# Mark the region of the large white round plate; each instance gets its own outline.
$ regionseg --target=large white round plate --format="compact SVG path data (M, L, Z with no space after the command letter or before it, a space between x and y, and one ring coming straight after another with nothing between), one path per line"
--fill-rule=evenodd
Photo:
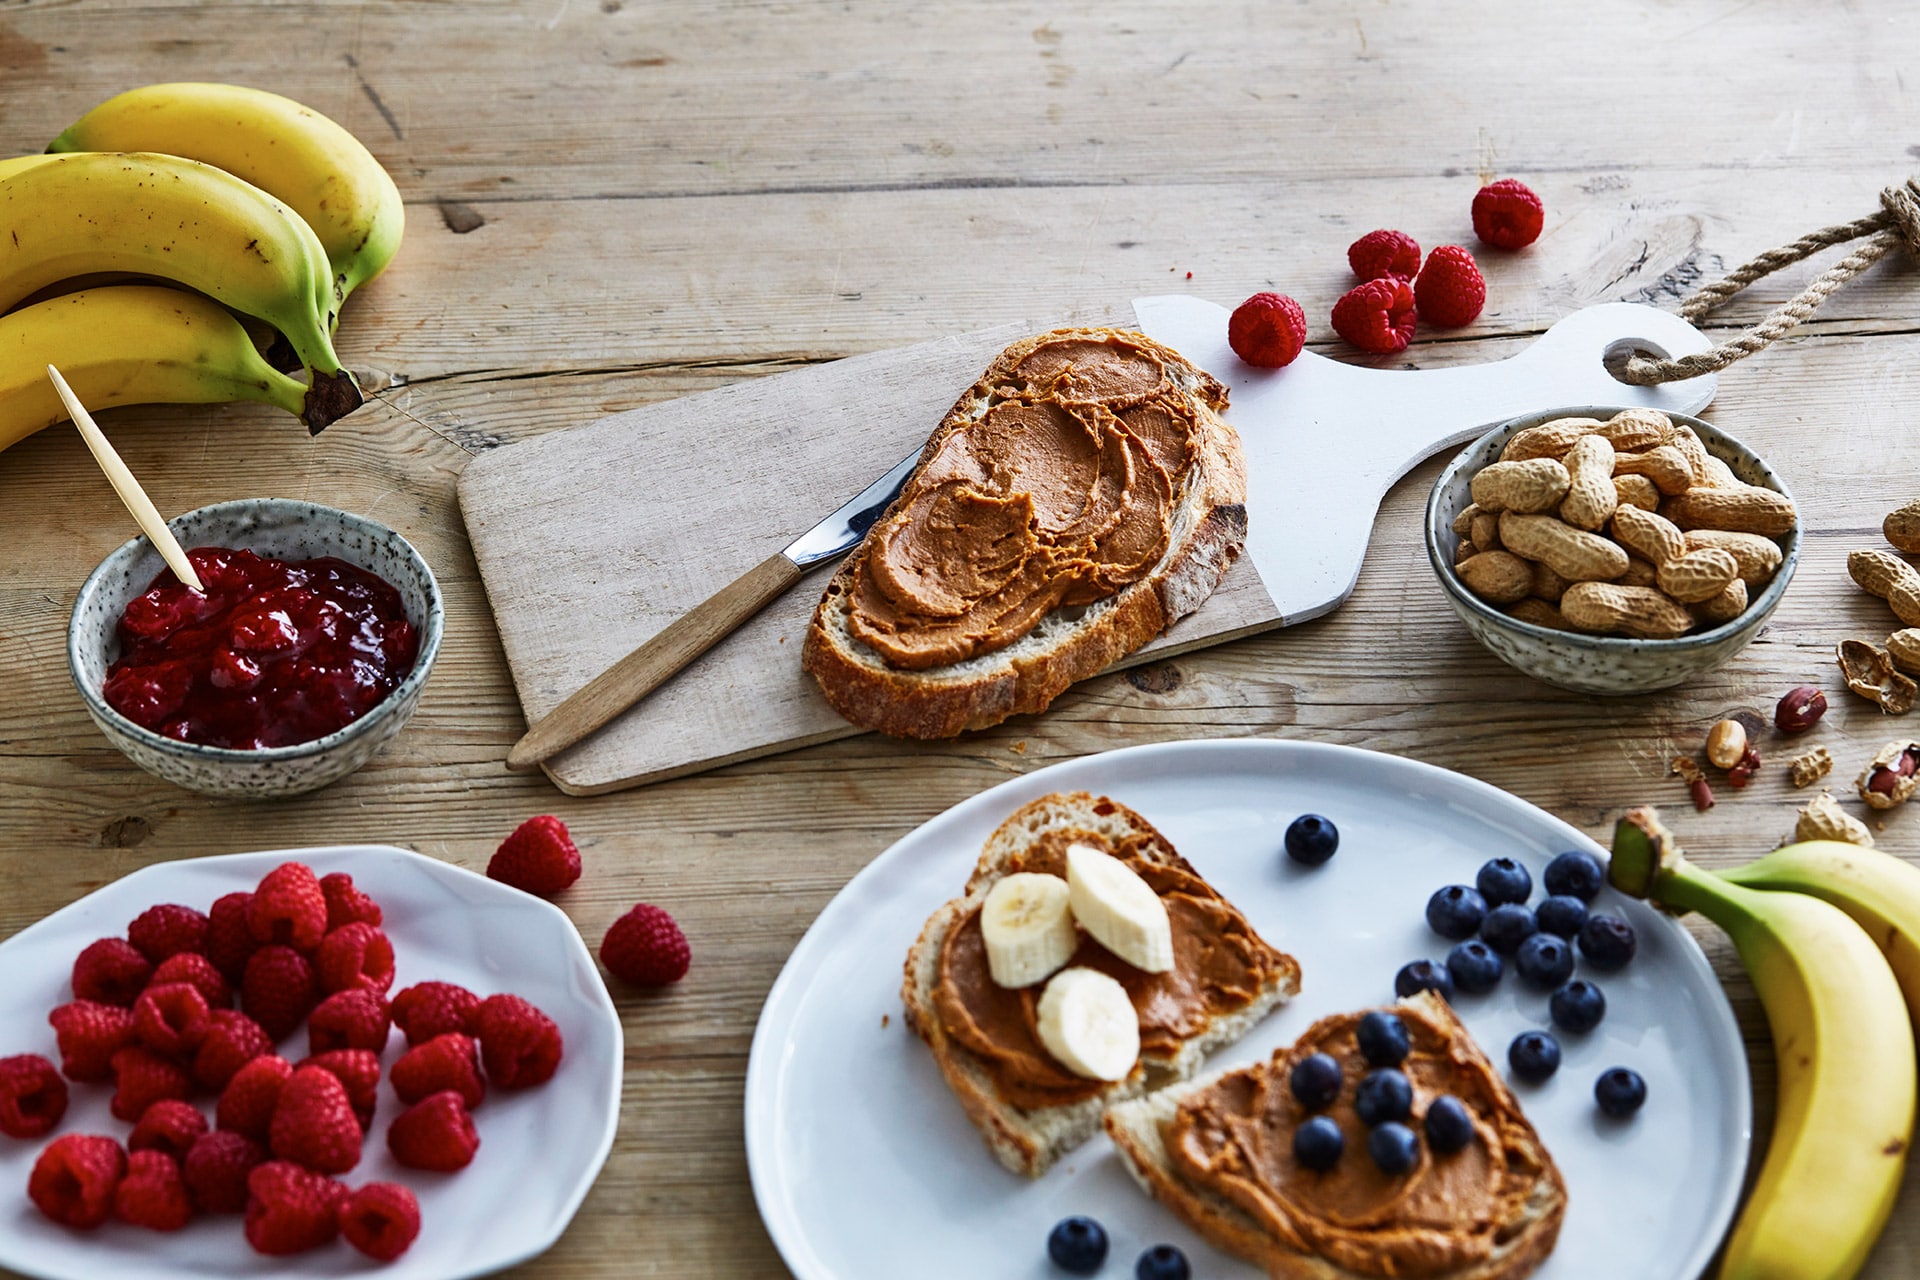
M1138 810L1303 970L1303 994L1213 1061L1214 1067L1263 1059L1321 1016L1389 1002L1398 966L1447 947L1424 923L1424 902L1436 887L1471 880L1486 858L1516 856L1538 874L1556 851L1597 847L1574 828L1492 786L1431 766L1355 748L1240 739L1137 747L1046 768L965 801L903 838L855 878L809 929L767 999L752 1047L745 1107L746 1140L757 1203L773 1239L800 1280L895 1280L898 1276L1058 1280L1044 1249L1051 1224L1073 1213L1099 1218L1113 1241L1104 1275L1130 1275L1138 1251L1167 1240L1187 1251L1197 1277L1257 1279L1257 1270L1210 1248L1132 1183L1102 1134L1031 1183L1000 1168L950 1095L926 1047L903 1026L898 992L905 953L929 914L960 891L987 835L1018 806L1049 791L1091 790ZM1601 900L1638 929L1639 955L1625 971L1600 978L1610 1000L1606 1021L1587 1037L1563 1036L1565 1063L1545 1086L1515 1089L1569 1183L1569 1207L1557 1248L1537 1276L1694 1280L1732 1218L1750 1139L1748 1072L1730 1008L1700 949L1678 924L1607 889ZM1492 995L1458 998L1456 1007L1496 1064L1518 1032L1547 1025L1546 998L1509 976ZM1629 1124L1603 1122L1590 1092L1597 1074L1615 1063L1634 1067L1649 1081L1649 1102ZM1281 853L1284 828L1303 811L1327 815L1341 831L1338 853L1320 869L1298 868Z
M74 1232L46 1220L24 1193L32 1163L47 1141L0 1140L0 1266L49 1280L94 1280L117 1273L147 1280L199 1280L206 1277L363 1275L444 1280L487 1274L536 1256L558 1240L604 1163L617 1125L624 1059L619 1018L580 935L560 909L511 887L408 850L382 846L344 846L216 856L152 865L125 876L0 943L0 1054L35 1052L59 1062L47 1012L72 998L69 979L75 954L97 937L124 936L128 922L151 904L177 901L204 911L222 893L251 889L268 870L288 860L301 860L320 875L343 870L381 905L396 957L395 991L422 980L453 981L481 995L512 991L544 1010L561 1029L566 1053L551 1082L519 1093L493 1089L473 1117L482 1143L472 1165L451 1175L402 1168L386 1150L386 1127L402 1108L383 1075L375 1121L358 1166L342 1177L350 1186L385 1179L408 1185L419 1198L423 1227L411 1249L392 1265L374 1264L342 1241L292 1258L266 1258L247 1246L238 1216L198 1217L182 1232L163 1234L112 1222L93 1232ZM67 1115L56 1133L102 1132L124 1142L130 1126L109 1116L107 1085L73 1084ZM293 1061L307 1055L304 1027L278 1046ZM388 1068L407 1045L396 1029L382 1062ZM195 1100L210 1116L210 1097Z

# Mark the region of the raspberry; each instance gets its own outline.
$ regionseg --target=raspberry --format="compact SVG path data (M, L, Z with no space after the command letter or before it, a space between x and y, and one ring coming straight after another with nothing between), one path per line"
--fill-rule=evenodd
M278 1055L268 1054L253 1059L236 1072L217 1100L214 1122L219 1129L235 1132L262 1144L267 1142L271 1120L281 1092L293 1069L292 1065Z
M1534 242L1543 230L1544 210L1540 197L1518 180L1504 179L1482 187L1474 196L1471 208L1472 221L1477 237L1489 246L1509 250L1518 250Z
M565 826L558 818L550 815L540 815L528 819L505 839L491 858L486 871L488 877L538 896L551 897L573 884L581 874L581 857Z
M485 1096L485 1081L481 1074L476 1042L468 1036L458 1033L446 1033L408 1050L392 1065L391 1080L395 1091L404 1103L412 1104L433 1093L449 1090L458 1093L469 1111L481 1104Z
M147 959L156 965L176 954L205 952L209 918L192 907L176 904L161 904L150 908L135 918L128 926L127 939Z
M365 1049L378 1053L383 1051L391 1032L391 1018L387 1002L376 993L361 987L329 995L313 1011L308 1020L309 1054L319 1054L338 1049Z
M153 966L131 943L119 938L103 938L88 945L76 958L72 975L72 985L76 998L129 1008L151 978Z
M614 922L603 939L600 954L609 971L622 980L640 986L664 986L676 982L685 976L690 964L690 949L687 939L671 916L658 906L639 904Z
M211 1024L206 1001L197 988L187 983L172 983L148 987L136 1001L133 1010L136 1032L141 1042L158 1053L170 1058L190 1058L202 1042Z
M344 1088L356 1119L363 1134L370 1128L376 1108L381 1068L378 1055L366 1049L339 1049L311 1056L296 1065L296 1070L310 1066L326 1070L337 1078Z
M125 1174L115 1189L113 1204L115 1216L132 1225L165 1232L177 1231L185 1227L193 1215L193 1206L179 1165L173 1156L158 1149L135 1150L128 1158Z
M1284 367L1297 358L1303 347L1306 335L1306 324L1303 309L1290 297L1270 292L1261 292L1251 296L1231 314L1228 329L1229 344L1237 356L1247 364L1264 368Z
M54 1140L38 1157L29 1177L28 1194L33 1203L49 1218L68 1227L90 1229L102 1223L111 1215L115 1190L127 1167L126 1155L118 1143L108 1136L69 1134Z
M383 921L383 913L377 902L356 887L348 873L336 872L321 877L319 881L327 907L327 930L332 931L356 922L379 926Z
M222 896L213 903L209 913L206 956L230 982L238 983L243 975L247 960L260 945L252 934L248 918L253 894L245 892L234 892Z
M262 947L248 959L242 982L241 1007L276 1042L288 1035L311 1013L319 997L318 982L310 962L290 947L275 944Z
M329 1243L337 1233L336 1214L348 1191L341 1183L288 1162L270 1160L255 1167L248 1176L245 1234L253 1249L267 1255L291 1255Z
M317 947L327 930L327 904L319 883L311 869L301 863L289 862L273 869L258 883L248 907L248 924L253 937L262 944L279 944L307 954Z
M204 1114L187 1101L163 1098L149 1106L135 1125L127 1141L128 1151L137 1152L150 1150L162 1152L175 1159L183 1159L198 1139L210 1130Z
M269 1148L276 1159L288 1160L317 1172L331 1174L343 1173L359 1163L362 1133L342 1082L332 1072L317 1066L296 1068L281 1090L269 1127Z
M1349 291L1336 302L1332 312L1332 325L1340 336L1366 352L1385 354L1404 350L1412 339L1415 326L1415 306L1413 289L1408 282L1396 276L1366 282Z
M180 952L160 962L149 980L147 989L172 983L189 983L199 991L209 1009L225 1009L231 1007L233 996L231 986L217 967L204 955L191 952Z
M382 995L391 987L394 977L394 954L390 941L379 928L363 922L353 922L327 933L315 955L315 966L322 990L331 993L356 988L363 988Z
M136 1122L153 1103L165 1099L185 1100L192 1094L192 1081L186 1070L178 1064L146 1047L138 1044L120 1050L112 1056L111 1065L117 1088L110 1104L111 1115L130 1124Z
M1462 246L1446 245L1433 249L1414 285L1420 317L1442 327L1459 327L1471 323L1480 313L1485 301L1485 282L1470 252Z
M340 1204L337 1215L340 1234L357 1250L380 1261L391 1261L405 1252L420 1232L420 1217L417 1199L408 1188L393 1182L371 1182L354 1191Z
M258 1143L239 1134L224 1130L214 1130L204 1135L194 1143L182 1163L183 1177L195 1204L201 1212L212 1214L240 1213L247 1203L247 1178L252 1169L267 1160L267 1153Z
M47 1018L55 1031L64 1074L75 1082L103 1083L111 1078L111 1059L116 1052L135 1043L137 1036L133 1014L127 1009L83 999L58 1007Z
M196 1083L209 1091L217 1092L224 1089L238 1070L252 1059L273 1052L273 1043L259 1024L238 1011L219 1009L210 1012L208 1029L192 1062L192 1074Z
M35 1138L50 1132L64 1115L69 1100L66 1084L49 1060L39 1055L26 1054L0 1058L0 1134L19 1139Z
M450 1172L465 1167L472 1159L480 1140L460 1096L451 1090L433 1094L414 1104L394 1120L388 1131L388 1145L393 1157L406 1167L431 1171Z
M503 993L483 1000L474 1017L474 1034L479 1040L487 1074L495 1085L510 1090L538 1085L551 1078L563 1054L563 1041L557 1026L542 1011L518 996Z
M391 1016L406 1036L410 1045L416 1046L436 1036L452 1032L469 1033L471 1019L481 1003L479 997L466 989L447 982L427 981L404 989L395 996L391 1005Z
M1360 280L1365 281L1390 276L1412 279L1420 269L1421 253L1418 243L1410 236L1397 230L1381 229L1367 233L1348 247L1347 256L1351 269Z

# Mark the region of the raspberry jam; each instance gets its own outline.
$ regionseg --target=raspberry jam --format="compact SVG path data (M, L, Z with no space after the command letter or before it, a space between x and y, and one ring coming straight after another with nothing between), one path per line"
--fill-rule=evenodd
M127 606L117 626L122 655L109 670L103 694L113 709L145 728L177 740L223 748L258 749L307 743L343 728L382 702L414 669L419 640L395 588L374 574L333 557L283 563L242 549L196 548L187 553L207 592L194 592L167 569Z

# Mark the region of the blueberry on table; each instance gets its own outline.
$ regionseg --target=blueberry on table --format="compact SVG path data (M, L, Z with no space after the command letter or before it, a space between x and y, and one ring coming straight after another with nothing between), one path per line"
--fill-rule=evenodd
M1594 1090L1596 1102L1603 1113L1612 1118L1625 1118L1637 1112L1646 1100L1647 1090L1644 1080L1639 1073L1624 1067L1613 1067L1603 1072L1596 1081Z
M1429 1104L1424 1119L1423 1126L1429 1146L1439 1155L1451 1154L1465 1148L1473 1140L1474 1130L1471 1114L1459 1099L1451 1095L1442 1095Z
M1417 1137L1408 1126L1396 1122L1388 1122L1374 1129L1368 1136L1368 1150L1375 1164L1382 1172L1395 1176L1411 1172L1417 1163L1419 1151Z
M1310 1111L1323 1110L1337 1100L1344 1083L1341 1069L1337 1061L1325 1053L1315 1053L1303 1058L1295 1064L1290 1073L1290 1087L1295 1098Z
M1430 898L1426 908L1426 918L1431 928L1442 936L1457 941L1473 936L1479 929L1487 911L1487 902L1477 889L1463 885L1450 885L1436 891Z
M1516 1037L1509 1047L1509 1063L1516 1076L1527 1082L1537 1084L1546 1081L1558 1070L1562 1055L1559 1043L1551 1034L1540 1031L1528 1031Z
M1324 1172L1336 1166L1344 1151L1344 1134L1336 1122L1325 1116L1314 1116L1296 1128L1293 1144L1295 1160L1304 1167L1317 1172Z
M1287 829L1284 839L1287 855L1295 861L1308 866L1319 866L1331 858L1337 849L1339 837L1335 825L1322 815L1306 814L1295 819Z
M1532 891L1532 877L1523 864L1510 857L1501 857L1490 860L1479 869L1476 878L1477 888L1488 904L1493 907L1503 903L1525 903Z
M1573 946L1567 939L1551 933L1536 933L1523 941L1515 954L1515 968L1521 979L1537 989L1550 991L1556 989L1571 977L1575 964Z
M1180 1249L1168 1244L1156 1244L1140 1254L1135 1267L1135 1280L1190 1280L1191 1272L1188 1260Z
M1356 1091L1354 1105L1356 1113L1365 1125L1372 1126L1403 1120L1410 1114L1412 1102L1412 1087L1406 1075L1394 1068L1381 1068L1370 1072L1362 1079Z
M1434 991L1444 999L1450 1000L1453 994L1453 981L1443 962L1423 958L1410 962L1402 967L1395 976L1394 987L1396 997L1404 998L1425 990Z
M1047 1246L1049 1257L1060 1269L1076 1275L1088 1275L1096 1273L1104 1263L1109 1247L1108 1237L1102 1226L1094 1219L1082 1216L1072 1216L1062 1220L1054 1226L1048 1238Z
M1543 883L1548 894L1570 896L1590 903L1604 885L1606 872L1599 859L1588 853L1580 851L1568 851L1560 854L1550 861L1543 875Z
M1605 914L1592 914L1582 927L1578 939L1580 951L1595 968L1609 972L1622 968L1633 959L1637 945L1636 935L1631 925L1619 917Z
M1449 953L1446 963L1447 970L1457 989L1468 994L1483 994L1495 989L1505 969L1501 957L1483 942L1478 940L1470 940L1457 944Z
M1546 897L1535 910L1536 923L1542 932L1551 933L1569 939L1575 938L1588 917L1588 909L1585 902L1575 895L1560 894Z
M1490 910L1481 926L1480 937L1493 950L1503 955L1513 955L1524 941L1536 934L1538 927L1534 913L1526 906L1516 903L1503 903Z
M1385 1011L1373 1011L1364 1015L1357 1026L1356 1037L1359 1049L1369 1064L1379 1067L1395 1066L1404 1061L1410 1051L1410 1038L1406 1026L1398 1016Z
M1582 1033L1590 1031L1603 1020L1606 1010L1606 1000L1603 992L1596 984L1577 978L1556 990L1550 998L1549 1013L1555 1025L1569 1032Z

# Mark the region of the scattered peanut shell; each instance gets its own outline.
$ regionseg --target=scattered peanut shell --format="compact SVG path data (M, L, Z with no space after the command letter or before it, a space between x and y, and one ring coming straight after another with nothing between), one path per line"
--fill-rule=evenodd
M1888 810L1906 802L1920 786L1920 742L1897 740L1885 745L1873 758L1856 780L1856 790L1866 804L1877 810Z
M1470 488L1474 503L1487 511L1533 514L1554 510L1566 496L1571 481L1567 471L1561 463L1551 458L1536 458L1525 461L1495 462L1473 475Z
M1911 554L1920 553L1920 500L1915 500L1890 513L1883 522L1883 533L1888 542L1903 552Z
M1704 548L1658 564L1657 585L1664 594L1682 604L1697 604L1718 596L1732 583L1738 580L1738 565L1731 553L1720 548Z
M1720 530L1696 529L1683 534L1688 551L1715 546L1732 553L1738 566L1740 578L1750 587L1758 587L1770 581L1783 562L1784 554L1778 543L1764 535Z
M1455 569L1462 580L1475 595L1496 605L1513 603L1529 595L1533 581L1533 567L1520 557L1504 550L1491 550L1480 552L1459 563Z
M1890 553L1869 549L1850 552L1848 558L1848 572L1855 582L1870 593L1886 600L1900 621L1908 627L1920 627L1920 571L1906 561Z
M1810 751L1791 760L1788 767L1793 785L1797 788L1804 788L1831 772L1834 762L1830 752L1824 747L1815 747Z
M1506 513L1501 514L1499 530L1502 546L1518 555L1547 565L1570 582L1607 581L1627 571L1628 555L1619 545L1595 533L1575 529L1552 516Z
M1602 428L1599 420L1588 418L1564 418L1550 421L1517 433L1508 441L1501 454L1501 461L1524 461L1542 457L1558 459L1579 439Z
M1794 841L1835 840L1870 848L1874 846L1873 836L1865 823L1844 811L1829 792L1823 791L1800 810L1794 833Z
M1837 661L1850 691L1877 703L1886 713L1900 715L1911 710L1920 687L1911 679L1895 670L1887 652L1870 643L1856 638L1841 641L1837 649Z
M1779 492L1755 486L1741 485L1737 487L1694 487L1664 501L1660 512L1683 530L1706 528L1778 536L1791 531L1796 526L1797 516L1793 503Z
M1592 581L1578 581L1567 589L1560 602L1561 613L1576 629L1598 633L1617 633L1644 639L1667 639L1682 635L1693 626L1693 619L1685 609L1655 589Z
M1896 667L1911 675L1920 675L1920 628L1908 628L1893 632L1888 638L1886 646L1890 658Z
M1651 479L1643 475L1614 475L1613 480L1618 505L1631 505L1650 511L1657 510L1662 498L1660 491Z

